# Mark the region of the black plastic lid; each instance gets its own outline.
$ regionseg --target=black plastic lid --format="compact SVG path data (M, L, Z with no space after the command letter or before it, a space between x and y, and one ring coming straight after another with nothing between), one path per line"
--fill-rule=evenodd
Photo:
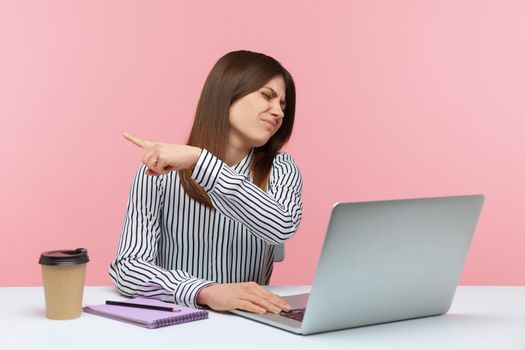
M90 260L87 253L87 249L83 248L78 248L75 250L55 250L42 253L39 260L39 264L46 265L76 265L86 263Z

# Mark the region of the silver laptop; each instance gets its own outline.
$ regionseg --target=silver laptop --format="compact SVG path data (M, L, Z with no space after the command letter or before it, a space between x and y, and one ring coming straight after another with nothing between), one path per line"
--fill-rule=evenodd
M232 311L239 315L299 334L309 334L442 314L449 310L481 209L484 199L483 195L347 203L337 203L333 207L323 247L310 293L283 297L295 311L278 315L269 313L262 315L236 310Z

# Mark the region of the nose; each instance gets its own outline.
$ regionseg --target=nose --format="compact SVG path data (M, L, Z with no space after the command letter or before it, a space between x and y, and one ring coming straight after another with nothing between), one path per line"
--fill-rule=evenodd
M283 118L284 116L284 112L279 102L275 103L272 103L271 112L272 115L276 118Z

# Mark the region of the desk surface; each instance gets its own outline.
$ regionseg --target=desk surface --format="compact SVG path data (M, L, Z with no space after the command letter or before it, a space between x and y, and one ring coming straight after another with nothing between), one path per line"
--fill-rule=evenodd
M79 319L64 321L52 321L45 318L43 291L41 287L0 288L0 347L4 349L127 349L257 349L340 349L476 349L525 350L525 287L458 287L451 310L446 315L358 328L307 336L300 336L230 314L211 312L208 320L151 330L84 313ZM84 304L101 304L107 299L121 299L112 287L85 287ZM282 295L299 293L309 291L309 286L279 287L269 287L275 292ZM70 348L65 344L78 344Z

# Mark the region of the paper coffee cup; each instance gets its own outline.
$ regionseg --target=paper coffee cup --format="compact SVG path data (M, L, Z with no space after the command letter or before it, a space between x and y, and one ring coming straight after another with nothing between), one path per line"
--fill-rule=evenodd
M64 320L77 318L81 316L81 311L85 279L86 265L89 260L86 249L82 248L74 250L57 250L45 252L41 254L39 262L42 268L47 318L57 320Z

